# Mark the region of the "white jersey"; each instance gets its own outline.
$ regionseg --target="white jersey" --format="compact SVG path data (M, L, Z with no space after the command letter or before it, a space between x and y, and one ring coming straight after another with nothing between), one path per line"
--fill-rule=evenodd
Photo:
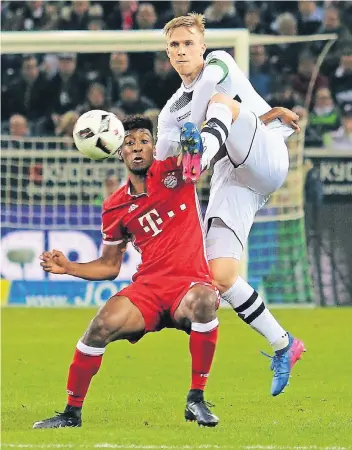
M169 100L160 113L158 124L158 140L164 141L157 146L157 159L163 159L175 153L180 137L180 130L185 122L190 121L191 114L192 100L194 90L201 81L203 77L205 68L211 65L216 65L222 69L223 77L216 85L214 91L205 100L207 104L211 96L217 93L222 93L236 100L247 109L251 111L258 117L266 113L271 110L270 106L255 90L248 79L231 56L225 51L220 50L211 52L207 57L205 61L205 67L194 82L187 86L183 84ZM294 132L291 128L283 124L278 119L267 125L267 129L275 129L286 139ZM174 142L175 145L165 145L166 140ZM197 105L193 105L194 110Z

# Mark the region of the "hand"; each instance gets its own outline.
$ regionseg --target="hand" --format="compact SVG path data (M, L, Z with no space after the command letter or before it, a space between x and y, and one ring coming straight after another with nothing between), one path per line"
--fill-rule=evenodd
M280 114L279 117L280 119L284 124L289 126L297 132L299 132L300 128L297 122L299 121L299 116L295 112L290 110L286 108L280 107L279 110Z
M52 252L45 252L40 255L40 259L43 261L40 264L44 271L56 274L69 274L69 267L70 261L66 258L62 252L57 250L53 250Z

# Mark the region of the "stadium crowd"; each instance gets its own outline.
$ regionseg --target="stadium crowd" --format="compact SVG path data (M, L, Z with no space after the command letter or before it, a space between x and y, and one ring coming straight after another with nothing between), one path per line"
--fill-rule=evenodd
M205 14L207 28L248 28L251 33L281 35L305 35L317 33L335 33L339 36L324 61L315 83L312 99L308 111L303 108L310 80L316 61L325 43L321 41L304 44L257 45L250 48L250 80L256 89L270 104L294 108L301 114L309 115L305 146L316 147L327 145L352 150L352 3L339 1L253 1L135 1L40 1L4 1L1 5L2 31L101 30L145 30L162 28L170 18L193 11ZM78 115L91 109L110 109L121 118L129 114L144 113L156 120L159 111L180 85L179 77L173 70L165 53L144 52L131 54L117 52L98 54L79 54L69 53L53 54L1 55L2 94L1 119L2 134L9 134L12 138L30 136L70 136Z

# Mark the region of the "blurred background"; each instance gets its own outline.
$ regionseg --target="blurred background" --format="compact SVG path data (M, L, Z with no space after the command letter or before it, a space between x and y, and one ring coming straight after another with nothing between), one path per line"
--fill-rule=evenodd
M214 30L248 30L250 37L257 36L246 49L229 40L227 49L235 58L239 51L247 51L249 58L248 76L255 89L273 106L283 106L297 111L305 125L302 132L290 145L292 171L285 186L260 213L252 231L244 264L247 278L270 303L290 304L352 305L352 242L350 236L352 228L352 2L340 1L122 1L2 1L1 6L2 35L12 35L15 42L24 42L33 32L56 33L59 43L63 32L90 32L87 47L80 52L66 51L59 53L28 53L19 46L15 54L3 52L1 56L1 151L2 237L1 283L3 303L35 305L98 305L129 281L140 258L132 248L127 252L119 281L98 284L82 282L66 277L59 278L42 272L37 257L45 249L60 248L73 260L84 261L95 259L100 251L100 216L102 200L125 182L125 168L115 159L97 163L83 160L72 144L72 129L79 115L92 109L111 110L121 119L130 114L147 114L156 124L159 111L181 84L163 49L151 53L144 43L142 34L138 51L89 52L89 46L105 31L124 31L124 37L139 31L159 30L173 17L195 11L205 14L207 28ZM321 64L316 65L327 41L318 38L297 42L300 36L332 34L336 37ZM199 185L201 204L206 209L209 192L209 176L205 176ZM260 39L271 35L270 43Z

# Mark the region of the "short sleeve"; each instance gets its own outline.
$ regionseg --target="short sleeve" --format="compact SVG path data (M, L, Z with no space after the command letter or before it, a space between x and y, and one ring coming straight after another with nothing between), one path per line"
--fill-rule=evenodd
M124 231L123 233L122 219L121 215L118 210L106 210L105 211L103 207L101 231L103 243L106 245L117 245L125 241L126 241L126 237Z

